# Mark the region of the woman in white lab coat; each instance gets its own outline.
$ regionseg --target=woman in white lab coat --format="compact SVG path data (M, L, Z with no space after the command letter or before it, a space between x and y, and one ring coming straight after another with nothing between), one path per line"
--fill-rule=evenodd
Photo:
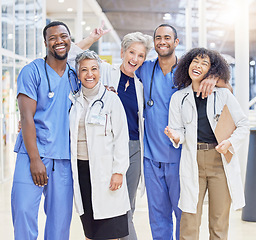
M130 206L126 181L126 174L129 164L129 148L128 144L129 140L126 115L119 97L114 93L106 90L100 80L100 60L95 52L87 50L77 56L76 61L76 69L78 76L82 83L81 93L77 98L70 93L70 98L73 104L70 114L71 154L72 167L74 183L74 195L76 208L80 216L87 239L117 239L128 235L127 211L129 211Z
M143 119L144 100L142 83L135 74L135 71L142 65L145 60L147 55L153 46L152 37L148 35L137 32L133 32L124 36L121 43L121 53L122 63L111 65L102 61L100 72L101 72L101 79L102 83L110 88L115 89L124 106L127 118L129 134L129 155L130 164L126 176L131 207L131 211L128 212L128 217L129 235L121 240L137 240L137 238L133 222L133 214L135 210L135 202L138 185L140 185L141 195L144 195L145 189L143 163L143 154L144 118ZM70 52L72 56L82 51L78 46L73 45Z
M126 176L131 207L131 211L128 212L128 217L129 235L121 240L137 240L137 237L133 221L133 216L135 209L136 192L139 184L142 196L145 190L143 160L144 151L143 150L144 122L143 114L144 104L143 88L142 83L135 74L135 71L142 65L153 45L152 37L148 35L137 32L133 32L124 36L121 43L121 53L122 63L111 65L106 63L102 65L101 73L104 84L115 89L117 91L118 95L122 102L125 109L128 123L129 137L129 148L130 164Z
M228 89L224 88L215 88L212 94L204 99L196 95L200 82L209 75L213 75L222 79L227 82L230 76L228 64L219 53L202 48L197 48L191 50L180 59L175 75L175 81L179 90L171 97L169 112L169 124L165 131L166 134L177 148L182 143L182 149L180 163L180 195L179 206L183 212L181 217L180 240L186 240L191 239L195 240L199 239L199 231L201 222L202 206L206 190L208 190L209 216L209 231L211 240L219 239L226 240L228 233L230 205L232 200L234 209L242 208L245 204L244 195L240 172L239 162L237 156L238 149L243 141L248 135L249 131L248 126L248 120L242 111L236 99ZM236 129L230 137L218 144L214 132L220 113L226 104L236 125ZM228 151L232 151L233 156L229 164L223 155Z

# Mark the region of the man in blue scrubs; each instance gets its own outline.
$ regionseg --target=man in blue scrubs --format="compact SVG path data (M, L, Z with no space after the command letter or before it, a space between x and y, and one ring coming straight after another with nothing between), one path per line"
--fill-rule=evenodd
M69 110L71 106L71 102L68 97L71 87L77 89L73 79L69 79L68 74L70 70L67 64L67 58L71 43L70 32L67 26L61 22L52 22L44 28L44 35L45 45L47 49L47 55L45 59L36 59L24 67L18 77L17 82L18 87L17 94L18 101L21 117L22 132L19 133L15 147L17 154L15 170L13 179L12 196L12 212L15 240L31 240L37 239L38 231L38 211L42 193L45 195L44 208L46 216L46 221L44 239L51 240L65 240L69 239L69 232L72 213L73 196L72 177L70 158L69 133Z
M172 95L176 90L173 77L177 63L177 58L175 55L175 49L179 43L176 30L174 27L167 24L162 24L155 29L154 36L154 42L155 50L158 54L158 58L151 61L145 61L141 67L136 71L136 75L143 81L145 104L144 115L145 119L144 148L144 167L145 181L147 193L150 223L152 234L154 240L168 240L173 239L173 224L172 213L175 212L176 222L176 240L179 240L181 211L178 207L178 202L180 193L179 172L180 149L175 149L169 139L164 133L164 129L168 124L169 103ZM199 88L198 95L201 93L203 98L211 93L218 80L212 76L202 81ZM231 86L226 84L219 78L218 87L226 87L231 89Z
M168 124L168 112L170 99L175 90L173 80L174 71L177 64L177 59L175 55L175 49L179 43L176 31L172 26L164 24L159 26L155 31L154 36L154 43L155 49L158 54L158 58L151 61L147 61L137 70L136 75L140 78L143 83L145 100L145 108L144 112L145 122L144 149L144 163L145 181L147 193L150 223L152 234L154 240L168 240L173 239L173 225L172 214L174 210L176 218L176 239L179 239L179 226L181 215L181 211L178 207L179 193L179 169L180 149L175 149L169 139L164 133L164 129ZM152 88L150 87L152 77Z

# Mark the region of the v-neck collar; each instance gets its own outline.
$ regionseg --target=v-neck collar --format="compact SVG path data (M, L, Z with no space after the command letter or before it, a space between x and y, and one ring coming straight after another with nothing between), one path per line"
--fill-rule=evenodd
M54 75L58 76L58 78L62 79L63 77L64 75L65 77L67 70L68 72L68 67L66 63L66 68L62 76L59 75L46 61L46 66L47 70L47 72L49 68L51 72L51 74L54 73ZM45 61L44 58L43 61Z

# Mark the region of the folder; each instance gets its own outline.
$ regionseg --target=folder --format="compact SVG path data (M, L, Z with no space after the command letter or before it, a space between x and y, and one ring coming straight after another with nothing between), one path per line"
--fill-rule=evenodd
M222 111L215 129L215 131L214 133L218 143L223 142L221 141L226 140L229 138L236 128L234 121L226 104L225 104ZM225 158L228 163L230 162L233 155L230 151L227 151L226 155L225 153L224 156Z

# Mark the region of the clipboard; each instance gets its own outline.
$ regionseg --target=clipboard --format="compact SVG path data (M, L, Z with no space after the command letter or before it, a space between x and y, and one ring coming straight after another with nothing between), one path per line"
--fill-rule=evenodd
M236 128L234 121L226 104L225 104L222 111L215 129L214 133L218 143L219 143L229 138ZM225 158L228 163L230 162L233 155L230 151L227 151L226 155L225 153L224 156Z

